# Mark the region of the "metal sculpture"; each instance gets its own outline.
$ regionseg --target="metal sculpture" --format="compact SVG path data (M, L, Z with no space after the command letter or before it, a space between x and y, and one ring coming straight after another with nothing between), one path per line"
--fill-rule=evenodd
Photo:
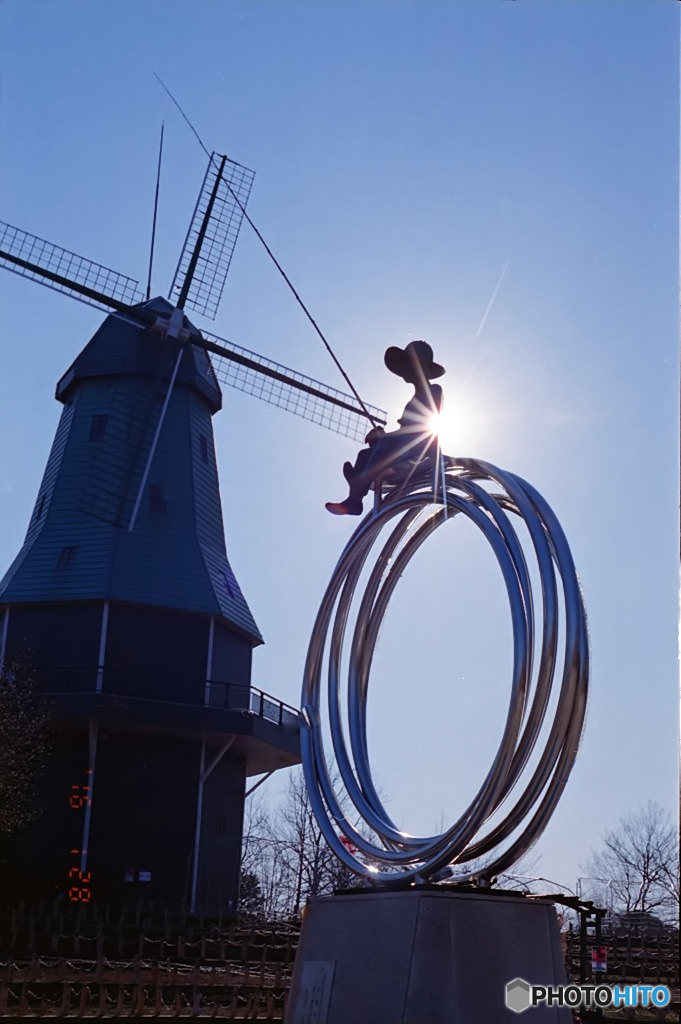
M575 760L583 726L588 686L588 643L584 605L570 549L557 518L541 495L522 478L482 461L438 456L406 470L406 479L388 488L376 481L374 509L359 524L337 563L317 616L308 650L301 703L305 723L301 735L304 771L312 808L330 847L345 866L372 883L409 883L436 879L446 865L457 864L456 881L486 884L517 861L541 834L557 804ZM424 837L408 836L397 828L381 801L371 775L367 738L367 705L370 671L377 638L391 596L409 561L432 532L465 515L490 543L502 573L510 605L513 639L513 664L508 711L501 741L486 778L468 807L445 833ZM322 675L327 674L329 744L322 731ZM523 523L528 535L524 549L513 520ZM541 737L544 750L532 758ZM495 814L506 800L510 809ZM355 593L365 579L363 594Z

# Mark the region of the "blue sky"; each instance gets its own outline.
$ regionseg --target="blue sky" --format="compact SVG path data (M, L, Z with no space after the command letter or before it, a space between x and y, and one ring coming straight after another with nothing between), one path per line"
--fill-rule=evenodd
M535 871L571 888L604 828L651 798L676 813L678 741L678 287L679 6L674 0L340 0L328 2L5 0L0 5L0 218L142 280L146 272L159 131L166 124L154 290L166 294L206 164L202 150L152 75L162 75L207 144L257 171L249 209L364 396L397 416L408 394L382 366L384 348L424 336L448 370L442 385L459 427L451 453L484 458L529 479L555 508L569 539L584 588L592 643L592 690L582 750L565 795L536 851ZM454 820L486 771L511 677L502 581L479 539L456 530L432 543L401 583L384 629L372 683L370 739L375 773L398 821L411 832L426 832ZM319 599L353 524L326 515L324 501L342 496L340 464L354 453L352 443L231 391L215 424L229 555L267 644L255 654L254 684L297 705L305 651ZM2 338L0 386L0 562L4 570L20 546L58 418L53 385L100 322L97 312L8 273L1 277ZM241 233L215 333L341 388L332 363L253 235Z

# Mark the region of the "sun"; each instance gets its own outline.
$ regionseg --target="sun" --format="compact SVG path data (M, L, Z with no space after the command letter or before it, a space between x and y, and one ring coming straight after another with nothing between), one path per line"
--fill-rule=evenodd
M431 433L438 436L441 449L446 453L451 453L461 446L461 440L462 426L460 420L452 410L444 410L432 413L430 417L428 426Z

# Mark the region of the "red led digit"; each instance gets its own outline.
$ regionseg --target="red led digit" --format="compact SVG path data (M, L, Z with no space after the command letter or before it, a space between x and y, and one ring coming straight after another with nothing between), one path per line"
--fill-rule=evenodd
M78 810L87 804L90 805L90 786L83 786L71 785L71 792L72 790L69 800L69 804L72 809Z
M80 867L75 865L69 868L68 875L68 880L78 883L70 885L67 891L67 896L70 902L85 903L91 902L92 894L90 889L91 879L91 871L83 872ZM83 785L73 784L70 788L69 805L72 810L78 811L91 804L91 778L93 774L93 769L87 769L87 784ZM78 848L71 848L70 853L73 857L77 857L80 865L87 859L87 853Z
M90 902L92 895L91 891L89 887L91 879L91 871L83 873L77 868L71 868L69 872L69 878L76 878L81 884L77 886L71 886L68 891L68 899L72 902Z

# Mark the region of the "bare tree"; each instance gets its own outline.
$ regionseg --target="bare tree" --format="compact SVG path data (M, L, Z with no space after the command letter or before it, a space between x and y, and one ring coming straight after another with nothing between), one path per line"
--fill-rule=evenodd
M664 918L677 914L679 905L678 835L670 822L669 817L655 802L649 802L646 806L626 817L620 819L619 827L605 834L602 849L592 854L584 871L590 876L590 895L620 914L627 914L637 911L652 913Z
M10 836L21 830L42 812L36 799L35 784L46 767L49 747L47 733L49 710L34 694L30 670L20 662L0 668L0 836Z
M353 877L337 859L327 844L312 810L302 772L298 771L290 777L287 798L279 813L277 821L277 834L283 841L279 852L287 872L288 900L291 916L298 916L305 900L310 897L331 893L336 888L350 884Z
M278 917L298 917L305 902L309 897L331 893L335 889L352 885L355 877L337 859L328 846L312 811L302 771L298 770L290 775L286 795L281 805L272 812L261 802L247 809L244 831L242 874L256 876L259 886L259 896L263 914L271 919Z
M282 860L277 855L278 841L273 831L270 813L261 793L248 798L245 806L241 870L243 896L240 900L240 912L271 921L286 914L282 904L282 893L284 886ZM257 888L258 900L253 901L252 894Z

